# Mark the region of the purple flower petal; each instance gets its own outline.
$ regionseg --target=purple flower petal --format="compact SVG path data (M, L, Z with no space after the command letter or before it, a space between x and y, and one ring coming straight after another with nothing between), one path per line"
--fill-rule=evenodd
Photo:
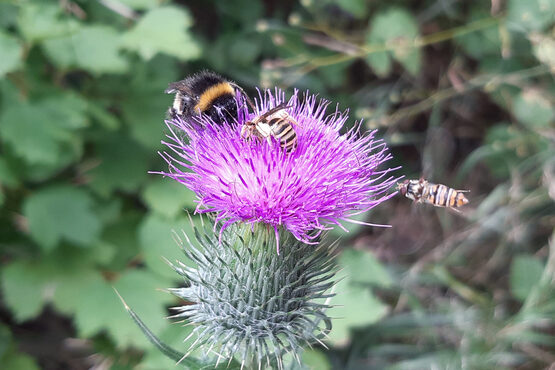
M215 212L217 220L223 222L222 229L235 222L254 223L265 223L276 229L281 225L302 242L313 243L322 230L330 229L331 224L341 226L340 221L355 222L350 217L366 211L395 195L388 192L399 179L389 174L395 169L378 170L379 166L391 158L385 142L375 139L376 130L360 136L360 123L342 136L340 130L348 119L347 112L325 113L329 103L312 95L302 100L297 92L289 99L287 112L299 123L293 127L297 134L297 147L287 154L276 140L245 140L240 135L242 123L284 102L285 94L277 89L274 94L268 91L257 101L255 114L249 113L245 101L240 100L238 104L238 122L229 122L225 125L216 125L206 116L186 122L179 119L166 122L170 131L166 140L167 151L161 154L169 166L169 172L162 173L182 183L197 194L199 206L197 212Z

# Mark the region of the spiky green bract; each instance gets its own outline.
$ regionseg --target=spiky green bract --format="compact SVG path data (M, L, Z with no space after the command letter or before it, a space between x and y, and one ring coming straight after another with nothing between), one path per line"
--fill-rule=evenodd
M173 308L178 312L172 317L185 319L196 326L192 332L198 337L189 352L202 346L203 352L215 356L220 360L235 358L243 364L259 367L274 366L283 368L282 356L289 352L296 358L303 345L318 341L331 329L331 322L324 312L329 306L324 301L331 296L335 266L329 247L306 245L287 232L280 231L281 254L276 254L273 247L276 243L274 230L262 225L252 226L238 223L223 231L221 241L211 225L206 225L204 229L195 229L195 241L185 235L179 241L187 257L197 265L193 267L178 262L173 268L185 278L188 287L170 290L174 295L193 304Z

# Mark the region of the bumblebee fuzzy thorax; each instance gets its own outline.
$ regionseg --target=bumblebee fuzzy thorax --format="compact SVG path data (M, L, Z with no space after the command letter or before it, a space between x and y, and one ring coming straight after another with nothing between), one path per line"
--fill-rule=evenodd
M169 94L175 94L173 104L168 111L168 115L172 118L180 117L185 120L200 114L206 114L215 122L219 124L223 122L232 122L237 119L237 106L236 97L237 89L241 90L237 85L230 81L215 73L207 71L203 71L180 81L170 83L165 92Z

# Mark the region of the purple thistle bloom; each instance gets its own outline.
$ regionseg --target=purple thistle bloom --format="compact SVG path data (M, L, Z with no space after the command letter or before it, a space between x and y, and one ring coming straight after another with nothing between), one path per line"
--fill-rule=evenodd
M360 222L349 218L366 211L395 195L387 192L399 179L390 175L391 169L378 170L379 166L391 158L385 142L375 139L375 131L359 136L360 123L342 136L339 131L348 119L348 112L335 112L329 115L325 112L329 102L317 99L314 95L301 100L297 92L289 99L286 111L299 124L294 126L297 136L297 147L289 153L282 149L276 139L266 140L247 140L241 137L241 127L244 122L267 111L285 101L285 94L277 89L273 95L269 90L256 103L256 113L249 113L247 104L242 97L238 99L238 121L216 126L206 115L187 122L178 119L165 122L170 130L169 141L164 143L170 150L161 154L169 165L169 172L162 173L180 182L196 193L198 198L197 212L216 212L216 222L222 222L221 231L234 222L255 223L264 223L274 228L277 237L278 227L282 226L304 243L313 243L320 233L335 224L342 228L341 221Z

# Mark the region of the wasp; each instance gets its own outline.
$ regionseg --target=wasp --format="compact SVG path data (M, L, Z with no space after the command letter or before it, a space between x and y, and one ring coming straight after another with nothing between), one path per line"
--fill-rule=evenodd
M470 190L456 190L445 185L432 183L422 178L418 180L406 180L398 184L397 187L401 194L414 201L420 203L426 203L438 207L446 207L458 211L457 208L469 203L469 201L464 194Z
M285 102L275 107L251 120L244 123L241 129L241 138L249 139L254 136L263 139L267 139L269 143L272 137L276 138L282 147L288 152L297 147L297 135L293 126L298 125L295 119L285 111L288 107Z

